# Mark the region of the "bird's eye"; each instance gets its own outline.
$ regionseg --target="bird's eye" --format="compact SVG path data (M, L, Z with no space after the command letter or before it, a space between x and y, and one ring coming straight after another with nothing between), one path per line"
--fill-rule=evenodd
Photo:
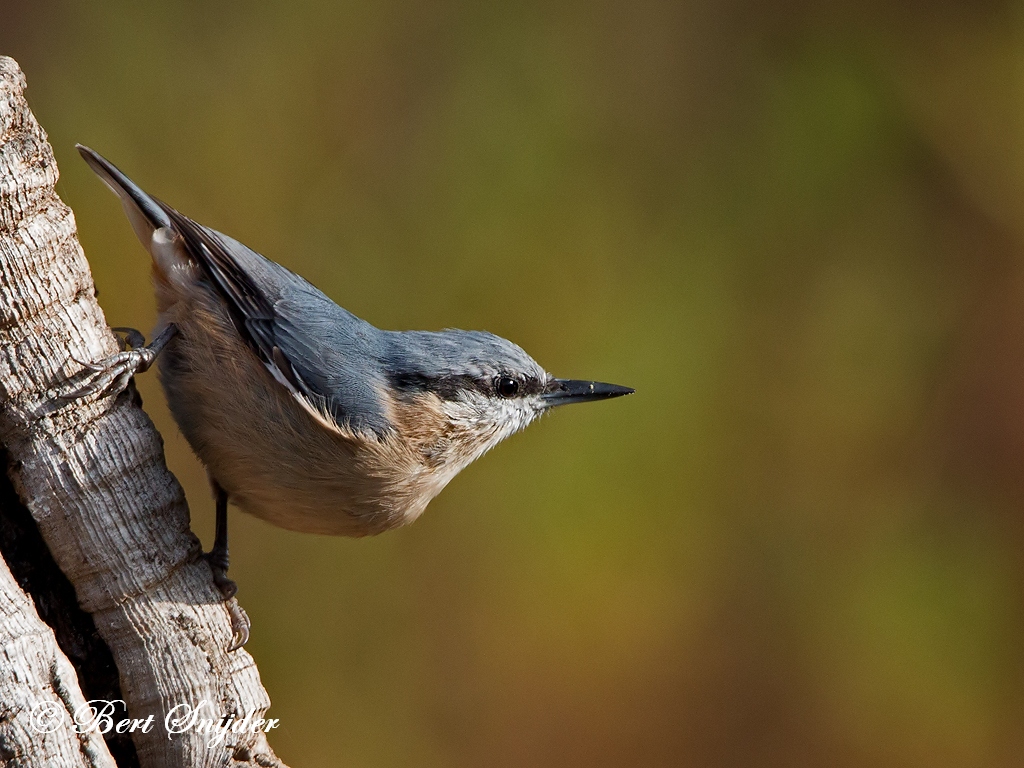
M506 376L498 376L495 381L495 388L497 392L501 397L508 398L515 396L519 389L519 382L513 378Z

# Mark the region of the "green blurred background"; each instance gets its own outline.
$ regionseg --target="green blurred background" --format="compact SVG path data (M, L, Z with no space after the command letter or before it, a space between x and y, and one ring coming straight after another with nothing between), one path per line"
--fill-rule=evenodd
M1022 766L1024 761L1024 7L1019 3L508 2L232 2L100 0L62 3L7 0L0 11L0 53L15 56L28 76L30 101L61 162L60 194L74 208L109 323L150 328L155 318L146 260L114 199L72 150L81 141L106 154L155 195L305 275L348 309L385 328L484 328L516 340L554 373L634 385L635 397L559 412L503 445L458 477L413 527L359 542L287 533L233 511L232 572L255 628L250 644L282 724L272 743L292 766ZM213 510L203 472L169 418L154 375L138 382L190 499L195 530L210 544Z

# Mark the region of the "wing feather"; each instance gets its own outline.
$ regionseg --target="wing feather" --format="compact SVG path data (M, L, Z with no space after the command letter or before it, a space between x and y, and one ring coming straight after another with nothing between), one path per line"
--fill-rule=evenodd
M321 426L342 436L351 437L353 430L370 430L380 436L388 427L377 397L353 362L366 364L358 348L359 334L337 333L337 325L354 324L372 328L338 306L304 279L220 233L199 224L164 204L159 203L184 241L187 253L198 262L225 303L239 333L273 376ZM296 296L309 305L306 313L296 311ZM335 326L319 328L325 321L335 321Z

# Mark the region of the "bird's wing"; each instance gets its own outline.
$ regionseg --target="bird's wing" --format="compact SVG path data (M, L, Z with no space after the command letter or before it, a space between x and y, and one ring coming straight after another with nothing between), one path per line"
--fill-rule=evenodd
M337 433L371 432L381 437L390 427L381 400L378 366L374 366L374 352L379 350L380 332L341 308L305 280L222 233L200 225L143 191L113 164L88 147L77 146L89 166L119 195L138 238L150 249L153 230L170 226L181 236L189 255L202 267L211 287L224 301L237 330L274 377L319 423Z
M200 264L228 308L238 330L277 381L324 427L347 437L354 432L372 432L380 436L389 426L381 403L367 346L375 329L344 310L302 278L229 237L197 223L160 202L183 241L189 254Z

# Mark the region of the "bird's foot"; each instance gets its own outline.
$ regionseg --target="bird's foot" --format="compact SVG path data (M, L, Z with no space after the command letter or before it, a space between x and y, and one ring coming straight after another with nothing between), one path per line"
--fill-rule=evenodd
M239 649L247 643L250 635L251 623L247 615L235 598L238 588L236 582L227 577L227 560L226 553L219 553L216 549L203 555L210 566L215 584L222 595L231 620L232 634L232 643L228 650L229 652Z
M241 607L236 599L231 598L226 605L230 617L232 630L232 644L227 648L228 652L232 652L241 648L248 642L250 634L251 623L245 611Z
M176 331L175 326L169 324L150 345L146 346L144 337L138 330L130 328L115 328L111 330L124 335L117 338L121 351L95 363L80 361L72 357L84 369L68 379L68 390L59 395L60 399L71 400L97 394L104 397L118 394L125 389L133 376L150 368L157 356Z

